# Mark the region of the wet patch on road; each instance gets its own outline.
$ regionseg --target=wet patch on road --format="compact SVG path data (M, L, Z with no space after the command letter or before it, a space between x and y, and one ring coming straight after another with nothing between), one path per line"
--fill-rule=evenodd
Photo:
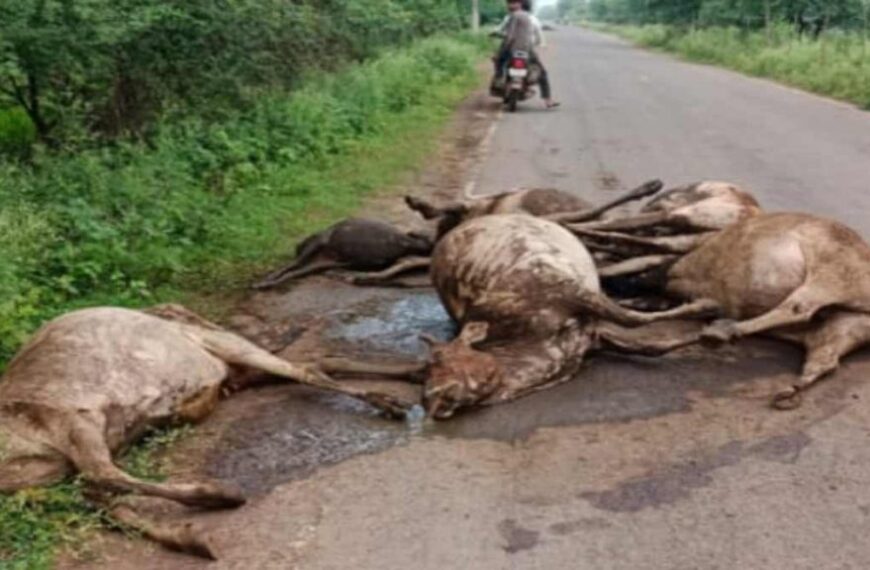
M502 547L507 553L512 554L527 550L531 550L538 545L540 537L540 532L531 530L523 527L517 523L515 519L505 519L498 524L497 528L505 543Z
M283 483L308 477L319 467L331 465L361 454L378 452L408 441L412 434L404 423L384 419L366 404L345 396L325 394L312 389L295 387L268 387L238 401L232 422L206 456L203 469L207 476L237 484L248 494L259 494Z
M753 445L735 441L721 447L713 453L660 469L647 476L627 481L609 491L581 493L581 497L600 510L623 513L633 513L649 508L659 508L687 498L695 491L711 484L714 479L713 473L719 469L736 465L749 456L772 461L794 463L811 440L805 433L798 432L789 435L773 437Z
M448 437L489 439L511 441L526 439L540 428L628 422L690 412L697 396L712 398L732 397L734 389L763 378L799 370L800 360L799 351L768 341L751 339L738 346L712 352L699 349L685 350L666 358L654 359L601 354L591 355L576 379L565 384L542 391L506 405L467 411L433 427L431 432Z
M697 398L732 398L735 389L761 378L793 373L800 365L800 353L773 341L753 340L714 353L696 348L662 359L593 355L575 380L505 405L467 411L446 422L427 424L419 435L400 422L384 419L359 401L296 386L283 386L271 396L243 392L224 405L235 411L229 423L220 410L212 421L223 427L204 464L207 475L234 482L250 493L261 493L277 485L309 476L319 467L334 464L360 454L379 452L408 442L413 437L440 437L515 442L528 438L541 428L624 423L690 412ZM418 338L421 332L446 340L456 334L454 326L433 291L350 288L340 283L329 288L301 286L293 295L303 300L296 307L303 322L316 321L317 329L294 346L303 356L309 350L389 362L423 358L427 351ZM742 447L726 449L693 465L673 467L642 481L631 481L616 490L590 498L603 508L628 511L674 502L693 489L709 484L709 472L739 459L747 451ZM760 444L755 454L774 461L795 461L805 442L792 438L771 439ZM338 310L316 314L324 302L334 307L336 297L343 299ZM379 389L411 387L393 382L377 382Z

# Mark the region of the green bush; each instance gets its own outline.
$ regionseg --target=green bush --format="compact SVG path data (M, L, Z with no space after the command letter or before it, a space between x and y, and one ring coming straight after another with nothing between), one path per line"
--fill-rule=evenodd
M55 147L79 148L126 136L149 137L155 122L168 113L187 117L192 112L212 118L222 118L226 109L252 106L264 90L294 87L310 69L335 69L349 61L361 61L377 55L384 48L406 45L421 37L460 29L465 8L453 0L187 0L180 2L168 0L6 0L0 4L0 105L15 103L30 109L40 138Z
M603 29L619 34L643 46L675 53L687 59L731 68L748 74L770 78L814 92L852 102L870 110L870 45L866 45L863 37L857 34L842 32L830 33L818 41L799 37L788 25L777 25L769 32L716 27L692 30L662 25L642 26L604 26Z
M452 103L456 90L466 89L476 81L475 64L480 53L477 41L434 38L339 73L312 76L293 94L276 89L218 123L195 118L159 123L149 145L128 143L70 154L36 152L30 164L0 161L0 291L0 362L5 361L38 322L72 306L99 302L132 305L154 301L164 290L195 282L203 286L219 272L224 278L237 281L251 277L232 274L240 262L257 268L286 252L294 236L312 228L311 221L298 218L317 214L329 219L348 210L368 188L339 185L322 174L340 167L345 157L386 136L407 117L419 113L445 113L445 95Z
M24 110L19 108L5 109L0 109L0 159L7 157L22 159L28 157L36 138L36 132L31 121Z

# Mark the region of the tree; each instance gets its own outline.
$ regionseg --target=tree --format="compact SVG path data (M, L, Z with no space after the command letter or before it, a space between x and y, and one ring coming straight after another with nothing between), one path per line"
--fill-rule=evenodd
M557 15L560 20L580 19L585 15L587 6L586 0L558 0L556 7Z
M196 111L204 117L251 103L260 89L292 88L308 68L328 68L372 56L385 46L407 43L417 37L460 27L470 12L460 10L456 0L191 0L3 0L0 4L0 109L10 106L22 108L32 122L40 140L53 146L83 144L95 138L144 137L160 115ZM498 1L480 0L485 5Z

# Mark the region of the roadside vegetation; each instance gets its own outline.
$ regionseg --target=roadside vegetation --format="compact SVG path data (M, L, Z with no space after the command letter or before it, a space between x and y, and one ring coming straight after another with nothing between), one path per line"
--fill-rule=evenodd
M213 293L241 288L262 271L290 253L299 238L350 213L370 193L388 186L423 162L453 109L480 81L478 66L486 41L462 33L471 0L239 0L194 0L181 3L168 0L11 0L0 4L0 369L41 322L74 308L102 304L136 307L166 301L194 302ZM81 542L81 536L102 525L101 517L86 506L77 482L0 498L0 570L51 568L57 547ZM153 454L177 436L174 431L135 448L125 461L140 476L159 477Z
M559 7L564 20L588 23L595 27L624 37L640 45L673 53L689 60L722 66L755 76L766 77L810 91L848 101L870 110L870 0L592 0L585 4L573 0L561 0Z
M350 211L366 193L384 185L422 158L434 130L475 82L480 40L462 37L420 37L456 32L465 20L456 0L334 0L327 2L244 1L240 2L143 0L130 2L49 0L36 3L22 0L0 5L0 369L38 323L73 307L100 303L135 306L240 284L288 252L298 237Z

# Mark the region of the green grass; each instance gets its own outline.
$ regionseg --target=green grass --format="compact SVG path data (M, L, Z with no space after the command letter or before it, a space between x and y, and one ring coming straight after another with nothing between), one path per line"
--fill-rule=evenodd
M88 506L82 494L82 484L76 480L45 489L34 489L23 491L9 497L0 497L0 570L35 570L50 569L53 565L55 553L58 547L67 547L73 556L83 558L88 556L87 539L90 534L111 524L100 512ZM147 436L121 459L121 466L134 476L151 481L165 480L167 467L162 456L164 450L190 433L192 428L182 427L153 432Z
M71 308L101 304L138 306L238 288L291 251L297 239L351 212L373 190L387 186L422 160L432 147L433 136L462 97L479 81L476 69L482 46L477 39L433 38L336 74L311 77L298 91L262 93L253 108L237 112L218 124L192 120L164 123L149 145L120 145L68 155L36 153L31 164L0 160L0 368L39 323Z
M0 161L0 365L10 356L40 321L72 308L101 304L136 306L171 300L199 304L204 297L245 286L256 274L287 255L299 238L353 212L370 193L389 187L424 163L457 103L480 82L476 68L484 44L476 39L436 38L337 74L310 78L304 87L291 94L271 93L254 108L219 124L186 123L166 125L150 147L131 145L68 156L36 155L32 166ZM87 534L104 525L103 517L86 506L78 483L72 482L49 489L32 490L0 498L0 570L37 570L51 568L57 549L85 544ZM154 453L184 434L171 432L154 436L134 448L121 463L135 475L160 480L163 467Z
M596 28L622 36L639 45L674 53L686 59L726 67L751 75L770 78L805 90L851 102L870 110L870 46L859 34L830 31L817 41L798 37L788 25L777 26L768 33L764 31L747 32L738 29L717 27L692 30L660 25L634 26L622 26L593 24Z
M24 110L20 108L0 109L0 159L7 157L19 159L27 157L36 138L36 130Z

